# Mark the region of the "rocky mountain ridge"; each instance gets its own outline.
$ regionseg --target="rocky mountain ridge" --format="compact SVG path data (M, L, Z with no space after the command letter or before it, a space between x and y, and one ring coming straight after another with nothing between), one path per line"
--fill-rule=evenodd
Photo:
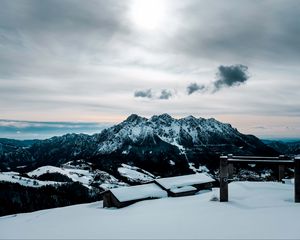
M222 123L212 118L207 119L190 116L176 120L167 114L155 115L148 119L132 113L125 121L104 130L101 133L92 135L78 134L69 134L62 136L34 142L31 146L21 147L4 151L0 155L0 168L3 170L12 170L23 166L27 171L45 165L59 166L69 161L78 160L82 160L91 162L95 168L112 173L123 163L140 167L157 175L167 176L184 174L190 172L189 163L193 163L197 166L204 165L210 169L217 168L219 155L231 153L245 155L277 155L278 152L267 146L254 136L243 134L229 124Z

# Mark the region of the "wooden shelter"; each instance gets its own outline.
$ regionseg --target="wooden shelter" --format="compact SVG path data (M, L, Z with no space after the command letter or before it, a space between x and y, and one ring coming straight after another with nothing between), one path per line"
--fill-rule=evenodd
M161 198L166 197L168 196L167 192L160 188L157 184L153 183L147 183L149 184L137 185L139 186L123 187L119 188L111 189L103 193L103 207L112 207L121 208L130 205L139 201L146 200Z
M198 173L189 175L157 179L150 183L140 185L136 186L116 188L108 190L103 193L103 207L112 207L121 208L143 200L156 199L170 196L175 197L193 195L200 190L204 189L208 189L212 187L215 182L216 181L205 173Z

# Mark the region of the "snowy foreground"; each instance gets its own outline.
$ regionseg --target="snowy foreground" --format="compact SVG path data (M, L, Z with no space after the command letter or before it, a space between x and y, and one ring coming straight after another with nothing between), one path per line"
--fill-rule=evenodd
M300 238L299 222L300 216L300 204L293 203L293 185L289 184L273 183L236 182L229 185L229 203L222 203L210 200L217 195L219 191L207 192L193 196L177 198L166 198L141 202L122 209L102 209L102 202L40 211L31 213L0 217L0 239L17 238L21 239L28 238L73 238L87 239L85 238L123 239L127 238L150 239L156 238L163 239L174 239L227 238L285 239Z

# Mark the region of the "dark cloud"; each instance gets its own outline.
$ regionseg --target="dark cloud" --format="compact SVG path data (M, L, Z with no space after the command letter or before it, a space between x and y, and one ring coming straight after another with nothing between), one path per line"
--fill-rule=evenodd
M135 97L145 98L152 99L168 100L169 99L173 96L173 94L171 90L163 89L159 92L153 92L152 89L148 89L144 90L141 90L135 91L134 96Z
M61 31L65 30L70 32L76 29L80 32L83 31L87 32L93 29L95 30L111 32L117 28L121 28L122 23L120 21L123 15L122 11L126 5L115 0L111 0L109 5L105 0L91 0L87 2L83 2L80 0L43 0L42 2L38 0L29 0L25 3L20 0L13 1L5 0L1 0L1 4L2 6L0 12L1 26L5 26L6 29L17 29L25 31Z
M172 93L170 90L163 89L160 94L159 99L167 100L167 99L171 98L173 94Z
M228 87L237 86L244 83L248 80L249 77L247 73L248 67L243 65L221 66L223 65L219 66L217 75L218 79L217 81L213 82L214 90L215 91L217 91L224 87Z
M187 90L188 95L190 95L198 91L203 91L205 89L205 85L201 84L194 83L190 83L192 84L188 85Z
M297 62L299 65L300 59L300 41L298 40L300 35L300 5L298 0L242 0L221 1L215 0L210 1L196 0L187 0L179 13L182 19L184 19L184 24L179 24L179 29L171 40L170 38L165 47L170 48L175 52L189 58L200 59L217 59L220 61L242 61L248 64L260 62L274 63L275 58L277 63L289 64Z
M146 89L148 90L141 90L135 91L134 96L135 97L147 98L151 99L153 97L152 90L150 89Z
M19 1L1 0L0 17L0 77L22 76L48 76L57 70L53 69L53 65L60 63L61 67L71 66L73 67L83 59L90 60L94 58L96 53L100 53L105 58L111 57L113 51L108 50L110 43L113 38L130 35L127 21L125 15L128 3L114 0L110 1L108 5L106 0L91 1L71 0L37 0Z
M239 65L224 66L222 65L218 67L217 78L217 80L211 82L210 84L206 85L201 84L193 83L187 86L187 91L188 95L190 95L196 92L201 92L203 93L209 91L207 90L211 90L211 94L218 91L223 88L227 87L231 87L238 86L244 83L248 80L249 76L248 75L248 67L244 65L239 64Z

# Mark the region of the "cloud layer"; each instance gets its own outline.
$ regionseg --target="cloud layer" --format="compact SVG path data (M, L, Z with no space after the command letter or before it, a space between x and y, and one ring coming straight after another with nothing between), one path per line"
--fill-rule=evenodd
M153 1L154 8L139 8L133 7L136 1L143 7L142 0L92 0L88 1L76 0L33 0L21 1L1 0L0 17L0 111L2 119L11 119L45 121L105 121L118 122L133 112L146 116L166 112L178 116L193 115L207 117L221 117L233 115L244 125L247 121L247 115L260 117L262 122L256 122L257 127L263 124L265 114L273 118L268 121L273 122L281 116L291 119L287 125L293 122L299 124L300 111L299 107L300 43L300 5L298 0L233 0L229 1L207 0L165 0ZM158 19L157 14L160 4L164 6L159 23L153 31L142 27L142 20L151 24L151 19ZM151 16L147 20L141 18L139 24L131 16L134 9L141 16ZM251 73L251 80L248 80L246 65ZM219 74L215 80L216 68Z

